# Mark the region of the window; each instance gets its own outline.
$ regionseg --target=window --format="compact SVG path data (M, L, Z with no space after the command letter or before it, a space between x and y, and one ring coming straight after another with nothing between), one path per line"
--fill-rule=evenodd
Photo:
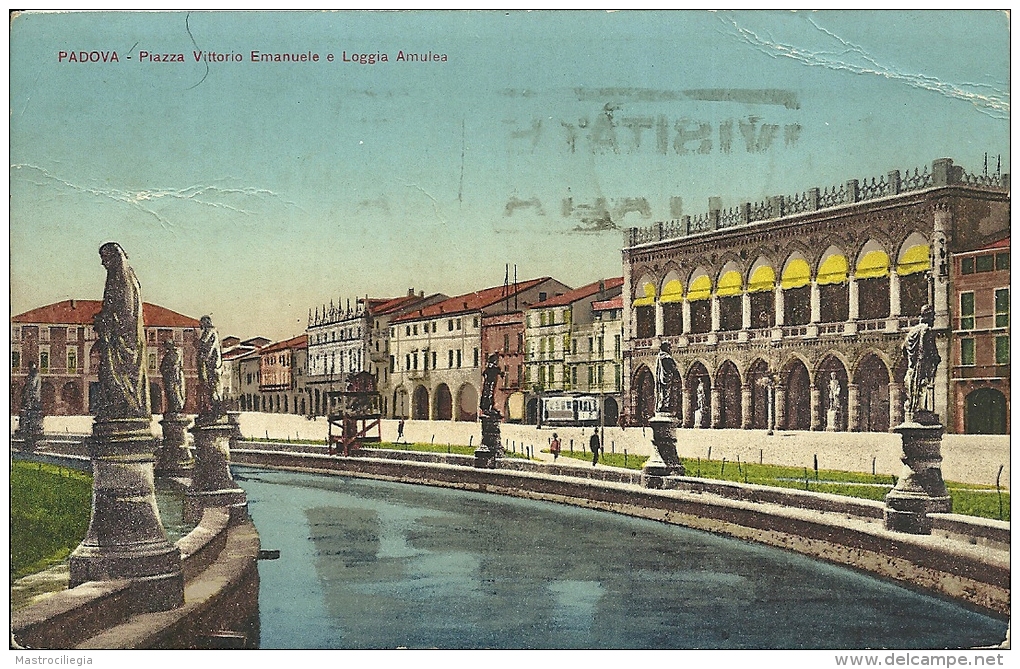
M413 326L413 334L416 335L418 334L418 326L419 325L415 324Z
M453 360L454 354L452 349L448 351L448 368L453 368Z
M40 351L40 362L39 366L41 372L47 372L49 368L49 351Z
M510 339L509 334L504 334L504 342L503 347L504 353L509 353L510 347L510 343L509 345Z
M577 384L577 366L573 366L572 368L571 366L571 381L574 386L578 385Z
M477 348L473 349L473 367L478 367L479 365L479 350L480 349Z
M614 335L614 357L618 359L621 357L621 351L622 353L621 344L621 335Z
M1009 327L1009 288L995 289L995 328Z
M984 255L976 257L975 264L976 270L978 273L985 272L989 272L994 270L994 256L990 255Z
M546 301L547 297L547 293L545 292L539 292L539 302L542 302Z
M67 350L67 372L75 372L77 369L77 351L73 349Z
M437 322L433 322L432 325L431 330L433 333L437 332Z
M975 363L975 340L972 338L965 338L960 340L960 349L961 355L960 364L966 366L973 366Z
M1009 270L1009 252L1006 253L1000 253L996 254L995 259L995 270Z
M437 352L433 350L432 355L432 365L433 369L437 368Z
M413 359L412 363L413 365L412 369L417 370L418 368L418 354L417 352L413 354Z
M572 342L571 347L572 354L576 355L577 353L577 341L575 338Z
M454 320L450 319L448 321L448 331L453 331L454 327L453 321Z
M406 354L405 358L405 370L407 370L411 369L411 358L410 354Z
M14 350L11 355L12 355L12 369L20 369L20 351Z
M456 354L456 365L459 369L460 368L462 364L462 351L457 349Z
M965 258L961 259L961 274L970 274L974 273L974 260L971 256L971 258Z
M474 328L478 328L478 317L474 317L472 321L472 327Z
M461 330L462 324L462 319L456 319L456 328L457 330Z
M973 292L962 292L960 295L960 329L967 330L974 329L975 325L975 297Z
M1009 336L997 336L995 339L995 358L996 364L1001 365L1009 364Z

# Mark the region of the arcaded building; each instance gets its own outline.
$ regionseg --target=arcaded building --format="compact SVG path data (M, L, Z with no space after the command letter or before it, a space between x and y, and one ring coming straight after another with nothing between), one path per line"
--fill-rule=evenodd
M703 427L764 429L769 419L769 397L773 397L776 428L788 430L886 431L902 421L904 364L900 348L907 330L917 323L922 305L932 301L940 356L934 407L950 430L960 430L958 401L950 401L952 369L956 363L950 344L959 309L951 269L954 256L983 248L1009 233L1009 174L971 174L950 159L938 159L929 167L884 175L725 208L712 197L708 213L626 230L623 250L626 410L631 422L645 423L654 410L654 368L660 343L669 341L683 378L677 388L682 424L692 428L700 384L703 388Z

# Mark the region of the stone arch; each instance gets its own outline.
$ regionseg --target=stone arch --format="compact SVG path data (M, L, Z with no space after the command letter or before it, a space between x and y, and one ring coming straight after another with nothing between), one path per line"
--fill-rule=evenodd
M80 384L75 381L70 381L65 383L61 390L61 399L68 415L82 415L84 411L83 400L83 393Z
M815 386L820 393L821 405L817 419L818 423L815 427L829 431L845 431L848 425L847 418L849 387L848 367L842 355L834 351L830 351L819 362L815 375Z
M41 399L42 411L44 415L54 415L57 403L56 392L54 384L50 381L43 381L41 384Z
M685 396L684 409L685 420L683 424L687 427L707 427L711 426L712 404L712 380L706 364L699 360L695 360L689 367L684 377Z
M780 282L783 289L784 325L788 326L805 325L811 321L810 293L811 289L810 285L812 273L812 266L808 259L807 255L799 250L794 250L787 257L783 264L780 276Z
M1007 407L1007 401L1005 395L997 389L989 387L982 387L969 392L965 398L964 417L964 432L970 434L1008 434Z
M443 382L434 390L433 397L433 420L444 420L448 421L453 419L453 401L451 392L448 386Z
M648 425L648 421L655 413L654 375L646 365L641 365L634 374L634 381L633 385L635 413L632 417L634 424L643 426Z
M900 311L900 315L911 316L919 315L922 307L928 302L928 277L930 273L930 243L926 236L914 231L903 242L897 250L895 271L898 275Z
M658 296L657 288L658 282L652 274L644 273L641 278L633 287L634 292L632 306L633 306L635 335L637 339L647 339L655 336L656 332L655 315L655 303Z
M718 391L716 398L720 401L714 406L713 421L713 427L736 429L741 427L742 409L742 384L741 377L736 365L731 360L725 360L716 372L715 384Z
M889 317L891 312L890 287L890 273L892 269L892 262L887 250L887 246L873 239L869 239L862 245L855 258L854 273L858 295L858 318L865 320L875 320Z
M711 296L715 286L712 275L705 266L699 266L690 274L687 290L687 297L690 320L688 331L693 334L702 334L711 331Z
M659 299L662 311L662 334L666 336L673 336L683 334L683 312L682 303L684 292L684 286L679 271L672 267L666 274L659 289Z
M415 388L413 397L412 418L416 420L429 420L429 392L422 384Z
M793 355L782 368L780 376L779 385L782 395L783 421L777 420L777 427L789 430L809 430L811 426L811 377L806 363L799 355Z
M479 396L477 391L473 385L469 383L465 383L458 389L457 412L457 421L476 421L478 418Z
M839 322L846 322L849 318L849 275L851 270L847 255L842 248L833 243L822 253L814 270L819 294L819 312L820 322L826 323Z
M615 398L608 396L606 396L603 403L604 412L603 416L604 424L610 426L618 424L620 417L619 406Z
M760 255L750 266L747 274L744 278L746 289L749 294L750 310L750 322L752 328L768 328L775 325L775 290L779 277L775 269L775 264L764 255Z
M719 330L724 331L736 331L743 328L743 297L746 287L744 280L744 270L741 264L734 260L729 260L722 265L715 282L715 294L718 300L719 320Z
M752 362L746 373L747 384L750 388L751 394L751 400L749 406L750 415L744 417L744 424L751 429L768 429L768 414L769 410L768 403L768 380L770 376L769 364L761 357Z
M855 424L850 424L849 429L867 432L887 432L890 428L890 398L889 387L891 380L890 368L880 355L874 352L868 352L858 362L853 371L857 402Z

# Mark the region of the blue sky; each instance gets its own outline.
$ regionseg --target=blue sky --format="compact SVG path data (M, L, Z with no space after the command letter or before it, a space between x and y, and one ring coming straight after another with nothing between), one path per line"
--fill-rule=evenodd
M101 298L104 275L96 249L108 239L122 243L141 281L144 299L196 317L210 312L222 334L282 338L303 332L308 309L340 297L400 295L410 288L452 295L502 283L505 263L517 264L520 279L551 275L573 286L621 273L622 228L706 211L709 196L720 196L724 206L929 164L941 156L980 172L986 151L1009 171L1009 23L1002 12L483 12L26 13L11 26L11 313L65 298ZM320 54L318 63L255 63L250 51ZM74 63L59 52L117 52L118 63ZM241 54L242 62L196 63L195 50ZM366 65L343 61L343 53L387 54L389 62ZM397 62L399 52L446 54L446 62ZM140 62L142 51L183 55L184 63Z

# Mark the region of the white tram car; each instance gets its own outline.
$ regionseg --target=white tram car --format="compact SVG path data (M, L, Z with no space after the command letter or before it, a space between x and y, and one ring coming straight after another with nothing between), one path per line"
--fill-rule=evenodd
M599 405L598 398L593 396L556 396L541 398L542 412L542 424L547 425L580 426L598 425L599 421Z

